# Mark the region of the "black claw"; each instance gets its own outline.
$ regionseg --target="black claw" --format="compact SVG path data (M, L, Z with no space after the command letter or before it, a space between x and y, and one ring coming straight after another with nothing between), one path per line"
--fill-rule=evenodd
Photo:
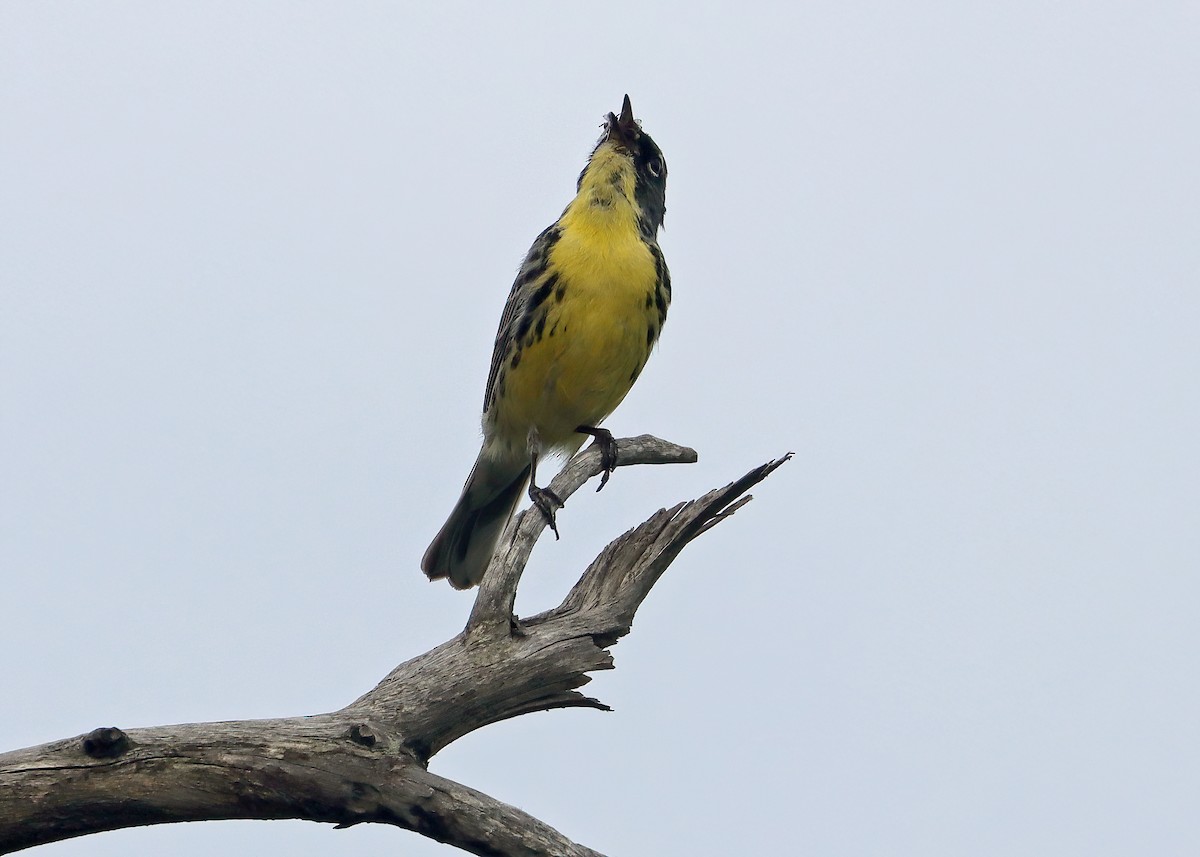
M606 433L606 437L596 437L596 443L600 444L602 473L601 480L597 489L597 493L605 486L616 465L617 455L617 443L610 433Z
M594 439L594 443L600 447L602 472L600 484L596 489L598 493L607 483L612 472L615 468L617 460L618 446L611 432L606 429L587 426L579 426L576 431L591 435Z
M544 516L548 525L555 534L556 540L560 538L556 524L555 513L557 509L564 506L563 501L552 491L548 488L540 488L531 484L528 492L531 500Z

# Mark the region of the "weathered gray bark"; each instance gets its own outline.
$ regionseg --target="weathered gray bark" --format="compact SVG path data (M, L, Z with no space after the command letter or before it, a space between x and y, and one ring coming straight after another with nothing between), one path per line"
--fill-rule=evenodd
M215 819L305 819L347 826L368 821L394 824L478 855L597 855L518 809L427 771L429 758L453 741L485 725L529 712L574 706L607 708L577 691L593 670L613 668L607 648L628 632L639 604L684 545L751 499L745 493L787 458L761 465L732 484L660 511L604 548L558 608L517 622L512 613L517 584L544 521L538 512L517 515L481 586L466 628L451 640L395 668L377 687L339 711L309 717L194 724L124 730L103 727L85 735L0 755L0 854L97 831L158 823ZM648 436L619 440L619 464L693 462L696 452ZM550 486L564 500L600 470L600 454L593 447L577 455Z

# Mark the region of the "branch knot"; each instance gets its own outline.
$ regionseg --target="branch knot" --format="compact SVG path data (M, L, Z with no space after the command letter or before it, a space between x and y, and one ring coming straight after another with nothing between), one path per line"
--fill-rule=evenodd
M132 743L126 733L117 727L102 727L94 730L83 737L82 742L83 752L90 757L96 759L109 759L118 757L131 749Z

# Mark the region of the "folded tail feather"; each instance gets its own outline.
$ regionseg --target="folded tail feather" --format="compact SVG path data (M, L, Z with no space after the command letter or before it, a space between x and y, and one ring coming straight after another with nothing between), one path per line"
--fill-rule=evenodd
M446 522L425 553L421 563L422 570L432 580L448 577L451 585L458 589L470 588L480 582L495 550L496 544L522 494L531 471L528 465L497 491L490 490L482 497L484 487L497 474L480 471L488 469L481 460L473 470L459 499Z

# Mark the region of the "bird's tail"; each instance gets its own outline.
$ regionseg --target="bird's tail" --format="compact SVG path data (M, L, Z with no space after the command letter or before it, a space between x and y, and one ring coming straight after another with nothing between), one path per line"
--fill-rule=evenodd
M529 477L530 466L514 470L489 459L481 452L459 499L447 520L423 556L421 563L422 571L432 580L448 577L451 585L458 589L470 588L480 582L494 552L496 544L518 501Z

